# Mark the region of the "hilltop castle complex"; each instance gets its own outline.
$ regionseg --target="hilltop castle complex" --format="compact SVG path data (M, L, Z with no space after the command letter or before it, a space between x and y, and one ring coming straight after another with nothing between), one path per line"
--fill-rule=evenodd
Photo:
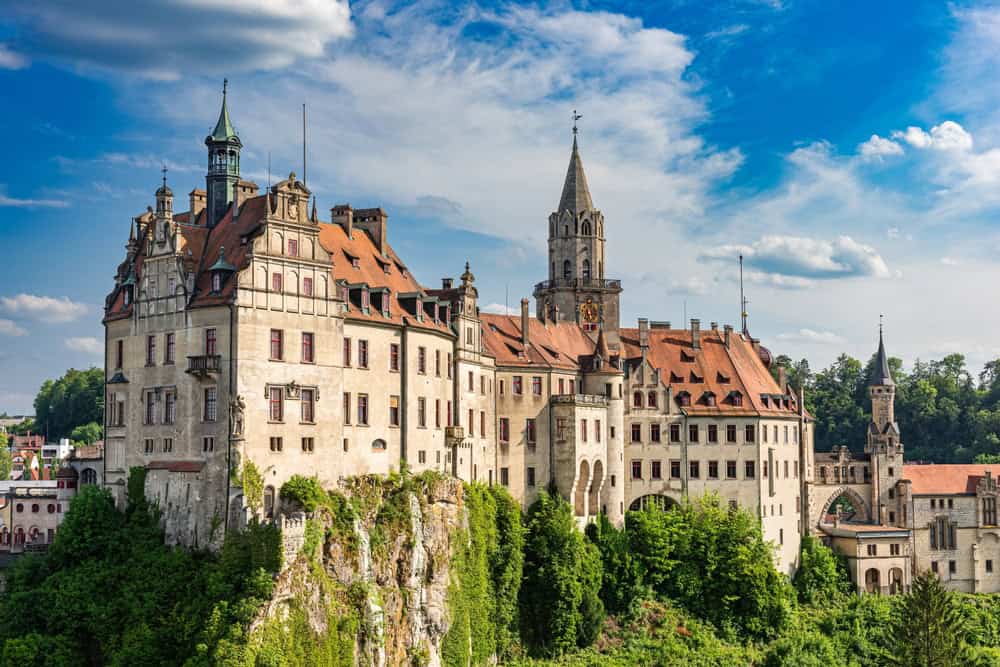
M241 140L233 129L224 97L217 125L206 140L208 167L205 188L190 191L188 210L178 213L166 178L155 194L155 207L133 219L126 250L105 307L107 398L104 482L122 502L130 468L146 468L146 495L160 504L168 540L192 546L217 546L227 531L241 528L252 512L271 520L282 512L279 487L293 475L317 476L327 488L350 475L434 469L470 481L502 485L527 506L549 485L570 502L581 525L602 512L619 525L628 510L652 503L663 507L713 490L726 502L757 514L783 572L795 571L802 534L821 533L849 554L860 587L888 592L908 587L913 568L948 562L954 579L970 590L997 590L990 558L998 558L994 480L988 474L939 486L941 466L905 466L892 407L893 386L880 344L885 374L872 382L873 420L864 463L843 452L813 455L812 420L799 393L771 377L771 354L746 330L691 321L680 326L644 319L627 328L620 321L621 282L605 276L606 221L592 200L575 134L559 205L548 217L548 274L515 316L481 313L472 267L434 287L420 284L390 243L389 220L384 209L335 204L323 220L311 192L294 174L264 190L240 177ZM250 464L264 476L261 506L249 508L241 479ZM835 500L847 496L854 514L837 513ZM934 555L949 545L954 556Z

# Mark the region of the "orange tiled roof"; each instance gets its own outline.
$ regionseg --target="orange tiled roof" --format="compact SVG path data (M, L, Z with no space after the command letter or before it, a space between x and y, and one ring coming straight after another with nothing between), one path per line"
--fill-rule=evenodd
M976 464L910 464L903 466L902 478L911 481L911 494L974 494L978 483L988 470L994 478L1000 475L1000 465Z
M594 354L595 344L577 323L564 321L556 322L543 322L534 317L529 317L529 344L526 348L522 343L521 316L482 313L483 342L490 354L495 357L498 366L533 366L580 371L581 357L588 357Z
M737 414L773 416L787 416L798 414L797 398L790 395L787 407L775 398L785 395L761 361L751 342L734 331L730 337L730 346L726 348L723 331L710 329L700 331L700 348L694 348L691 330L666 329L651 327L649 331L649 345L646 358L652 366L660 371L662 382L673 388L675 398L682 392L690 394L690 404L683 408L692 415ZM620 332L624 355L631 365L638 364L641 357L638 328L622 328ZM734 405L729 396L736 391L743 397L742 405ZM715 395L715 406L709 405L705 399L707 392Z

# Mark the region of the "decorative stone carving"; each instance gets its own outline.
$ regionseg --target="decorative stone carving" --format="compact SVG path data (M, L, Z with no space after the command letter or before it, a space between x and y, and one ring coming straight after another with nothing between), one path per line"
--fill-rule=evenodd
M246 406L245 401L241 395L238 395L230 401L230 434L233 439L242 439L244 430L244 414Z

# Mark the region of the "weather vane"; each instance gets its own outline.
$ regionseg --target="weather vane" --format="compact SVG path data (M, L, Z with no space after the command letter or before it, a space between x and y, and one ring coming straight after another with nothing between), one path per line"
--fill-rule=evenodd
M573 109L573 124L572 131L575 136L578 132L577 121L582 118L582 115L577 113L577 110Z
M161 162L161 167L163 186L166 187L167 179L167 172L168 170L166 166L165 167L165 162Z

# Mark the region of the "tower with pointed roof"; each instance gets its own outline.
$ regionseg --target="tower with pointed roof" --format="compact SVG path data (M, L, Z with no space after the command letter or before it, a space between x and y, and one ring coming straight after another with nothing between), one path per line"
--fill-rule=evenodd
M577 129L574 123L571 156L557 210L549 215L548 254L549 278L536 285L534 292L538 317L544 320L557 318L578 322L595 337L599 329L604 331L608 344L615 349L618 345L620 281L605 278L605 222L601 211L594 207L577 141Z
M885 347L881 323L878 347L868 387L872 408L871 420L867 428L865 452L870 456L872 472L872 518L877 523L886 523L886 509L895 499L888 497L901 477L903 462L903 445L900 439L900 431L894 414L895 385L891 372Z
M211 134L206 137L205 144L208 149L208 169L206 177L207 202L206 207L206 226L213 227L222 218L235 198L237 186L240 179L240 153L242 144L234 129L229 116L227 105L227 82L224 82L222 105L217 123Z

